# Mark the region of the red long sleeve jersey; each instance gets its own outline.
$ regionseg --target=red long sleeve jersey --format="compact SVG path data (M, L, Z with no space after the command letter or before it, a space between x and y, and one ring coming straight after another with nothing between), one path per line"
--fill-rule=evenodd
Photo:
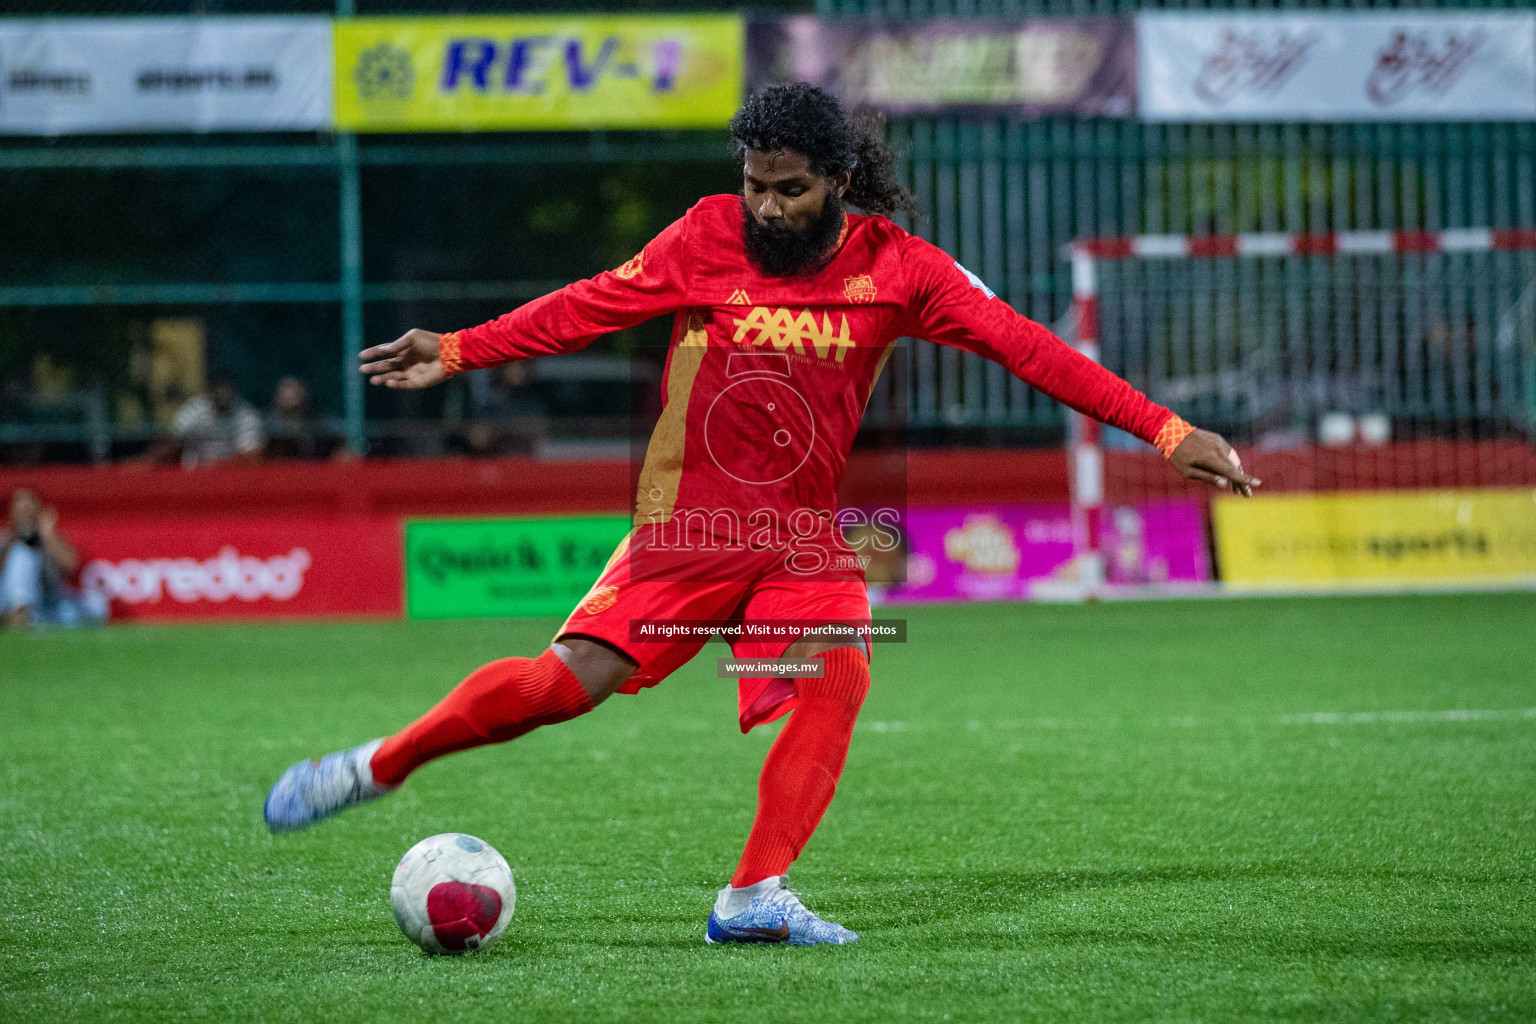
M664 406L640 473L635 522L666 522L686 509L707 516L723 511L746 517L761 509L783 518L805 508L824 516L836 511L836 489L873 386L899 337L913 336L960 348L990 358L1053 399L1150 442L1173 414L1012 308L945 252L880 216L849 216L833 260L815 276L775 277L760 273L746 257L740 197L721 195L706 197L618 269L567 286L483 325L445 336L444 361L449 370L481 368L517 359L577 351L602 335L671 311L676 317L663 378Z

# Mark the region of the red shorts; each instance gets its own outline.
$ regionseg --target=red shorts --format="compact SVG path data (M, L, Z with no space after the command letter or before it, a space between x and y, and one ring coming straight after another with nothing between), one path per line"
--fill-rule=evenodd
M658 560L653 542L657 527L639 526L619 545L596 582L554 637L585 637L599 640L633 658L640 666L618 692L632 693L657 684L694 657L709 638L637 642L631 636L631 621L701 620L722 625L769 620L807 620L817 623L867 627L871 614L862 568L844 566L837 574L809 575L791 570L782 551L752 549L741 546L667 553ZM740 726L743 732L788 713L795 706L793 682L783 678L740 678L738 688ZM732 655L738 658L779 658L794 639L750 639L740 635L731 641ZM873 652L866 639L865 654Z

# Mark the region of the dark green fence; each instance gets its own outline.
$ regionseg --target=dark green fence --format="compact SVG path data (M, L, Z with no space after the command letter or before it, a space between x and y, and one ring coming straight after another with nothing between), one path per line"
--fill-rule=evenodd
M471 415L463 390L423 396L369 395L345 368L345 353L414 325L445 328L480 321L554 285L615 265L702 193L736 187L723 133L615 133L590 135L357 138L348 135L36 140L0 142L0 292L0 442L50 441L102 458L159 429L122 412L143 380L142 351L134 341L154 317L195 316L208 323L210 356L258 403L279 375L308 377L320 410L355 447L427 454L439 449L438 432L408 427ZM945 118L898 118L889 128L923 212L912 226L949 250L1030 317L1070 330L1068 242L1093 235L1536 226L1536 126L1529 124L1412 124L1160 125L1056 117L1026 122ZM915 342L909 372L896 381L912 427L1020 427L1046 440L1061 428L1060 411L993 366L970 355ZM1146 7L1229 7L1203 4L913 2L821 2L817 13L837 17L1124 15ZM189 13L190 2L16 2L6 14ZM70 370L72 387L50 405L19 384L41 356ZM196 3L196 13L325 11L329 4ZM1440 282L1476 278L1476 270L1446 257L1426 257L1427 272ZM1523 256L1503 270L1516 299L1536 268ZM1473 5L1336 3L1274 6L1349 9ZM411 13L409 6L367 0L355 13ZM462 2L432 13L484 11Z
M1228 235L1241 232L1320 233L1349 230L1437 230L1462 227L1529 227L1536 223L1536 126L1529 124L1454 124L1160 125L1062 118L1016 123L924 118L899 120L890 127L922 209L915 228L955 255L1025 314L1070 332L1070 269L1064 249L1075 238L1145 234ZM977 357L920 343L912 352L910 423L1040 426L1059 423L1060 409ZM1499 259L1498 296L1468 290L1493 284L1469 256L1433 255L1377 269L1404 275L1371 288L1433 288L1419 300L1427 306L1487 309L1478 334L1491 339L1499 324L1530 324L1516 315L1527 285L1536 280L1536 259L1526 254ZM1238 310L1255 311L1281 300L1292 270L1244 278ZM1416 411L1421 417L1464 417L1467 407L1425 383L1419 393L1445 395L1444 402ZM1169 280L1187 269L1152 269L1135 287L1163 290L1195 287ZM1228 343L1240 324L1211 322L1202 341L1213 353ZM1335 332L1332 317L1307 329L1307 340Z

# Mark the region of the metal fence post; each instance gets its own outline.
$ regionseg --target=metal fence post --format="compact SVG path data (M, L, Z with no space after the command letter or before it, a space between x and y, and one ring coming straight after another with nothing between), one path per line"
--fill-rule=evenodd
M356 135L342 131L338 136L341 296L343 329L341 363L344 399L344 413L347 447L353 454L362 456L367 449L363 380L357 369L356 355L364 345L362 253L359 166Z
M1069 415L1068 457L1074 544L1081 594L1086 599L1096 598L1102 592L1106 569L1101 540L1104 496L1104 459L1100 423L1091 417L1074 413ZM1076 247L1071 250L1071 276L1075 325L1073 344L1082 355L1099 362L1099 290L1094 256L1086 248Z

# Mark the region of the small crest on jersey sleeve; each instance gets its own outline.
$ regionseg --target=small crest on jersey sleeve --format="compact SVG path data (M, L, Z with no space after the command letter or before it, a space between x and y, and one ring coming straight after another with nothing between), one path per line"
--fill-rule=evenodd
M619 592L619 587L609 585L594 588L586 597L581 604L581 610L589 614L597 614L613 606L617 600Z
M643 270L642 258L643 250L614 271L619 278L627 280L638 276Z
M845 278L845 296L851 303L871 303L879 290L869 274L849 276Z
M976 275L957 261L953 264L962 272L971 284L971 285L980 290L990 299L996 297L994 292Z

